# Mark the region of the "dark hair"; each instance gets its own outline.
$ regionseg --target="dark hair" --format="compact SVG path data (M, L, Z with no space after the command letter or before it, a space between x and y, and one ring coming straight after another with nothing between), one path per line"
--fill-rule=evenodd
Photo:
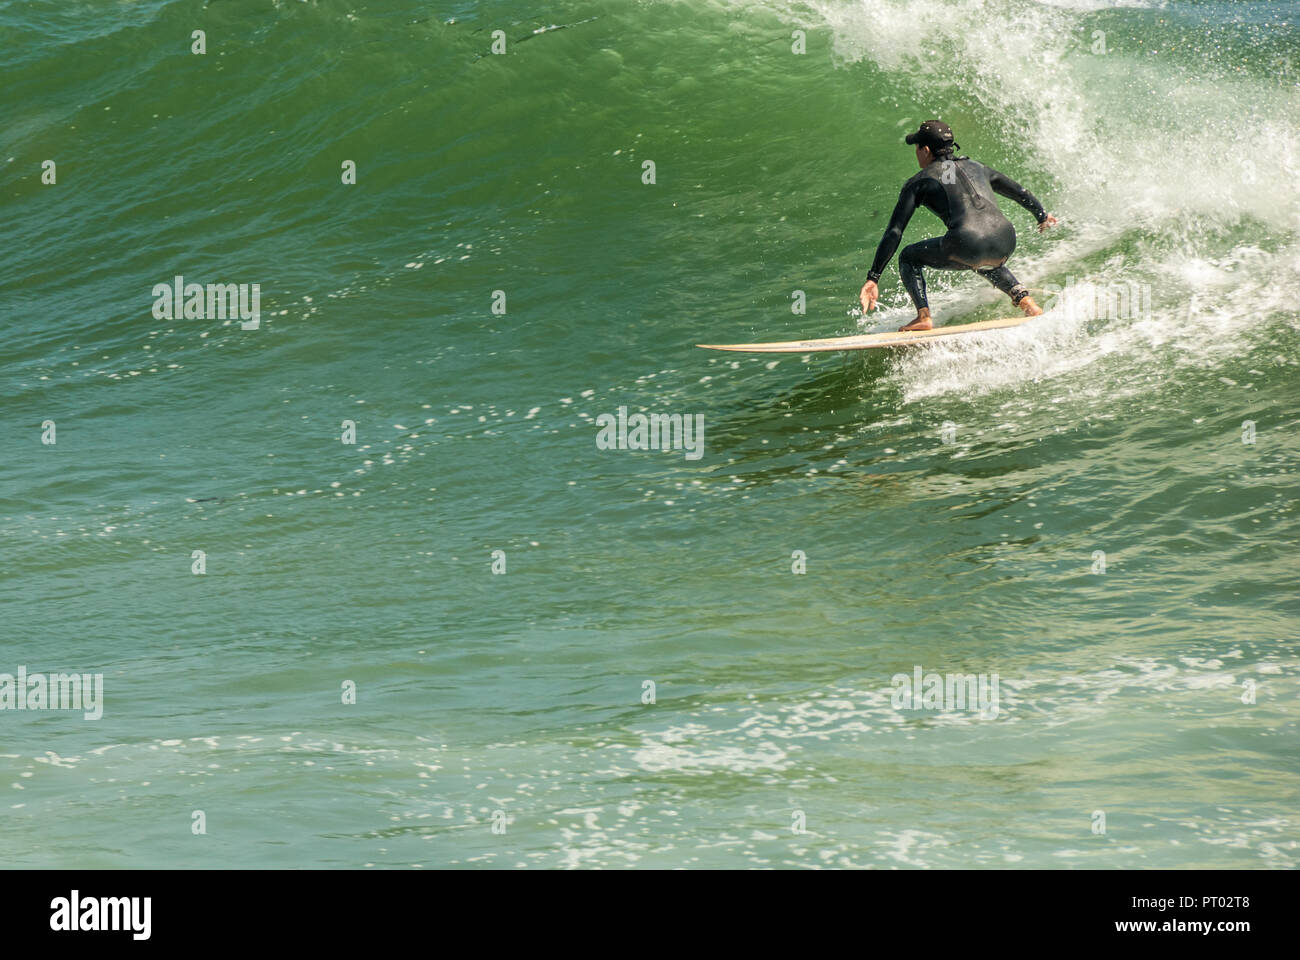
M954 144L949 143L939 146L929 145L932 155L936 160L951 159L953 154Z

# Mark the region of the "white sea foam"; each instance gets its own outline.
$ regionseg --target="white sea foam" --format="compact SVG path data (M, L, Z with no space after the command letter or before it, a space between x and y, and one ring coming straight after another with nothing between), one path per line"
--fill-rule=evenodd
M811 30L830 30L833 53L847 70L868 62L912 89L917 99L943 104L966 101L965 116L951 116L959 141L1011 140L1026 157L1024 168L1006 171L1039 194L1063 223L1045 244L1025 243L1031 224L1011 211L1023 238L1011 268L1042 302L1044 285L1074 283L1076 298L1092 287L1140 284L1151 291L1152 317L1120 317L1092 326L1052 313L1026 328L938 343L900 356L893 373L909 401L951 393L979 393L1079 372L1108 357L1127 358L1127 371L1106 377L1113 387L1139 389L1155 357L1170 365L1207 364L1239 352L1262 321L1295 316L1300 293L1300 87L1279 82L1276 74L1211 57L1215 50L1162 53L1158 36L1140 45L1111 31L1106 53L1092 53L1095 11L1116 6L1162 8L1164 4L1037 0L858 0L849 4L814 0L777 6L787 19ZM931 271L932 306L939 321L1003 299L981 282ZM894 309L871 317L872 329L891 329L912 315L895 289ZM925 117L903 117L908 126Z

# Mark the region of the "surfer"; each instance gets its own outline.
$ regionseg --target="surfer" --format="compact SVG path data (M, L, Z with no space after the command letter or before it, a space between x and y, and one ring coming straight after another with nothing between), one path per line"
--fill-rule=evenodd
M932 210L949 230L944 236L924 240L905 247L899 255L899 275L918 312L915 320L899 329L903 331L933 329L922 268L977 271L1007 295L1029 317L1043 312L1004 264L1016 246L1016 231L997 206L993 193L1011 198L1035 216L1041 232L1058 222L1029 191L999 172L965 156L953 157L953 150L959 148L947 123L929 119L904 140L915 147L920 171L905 183L860 294L864 312L877 307L879 278L900 243L905 228L918 204Z

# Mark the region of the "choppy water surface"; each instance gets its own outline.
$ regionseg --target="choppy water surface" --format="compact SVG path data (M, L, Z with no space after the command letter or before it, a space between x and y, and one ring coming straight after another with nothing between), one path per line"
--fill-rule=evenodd
M103 673L105 714L0 711L0 828L13 866L1292 867L1300 860L1296 577L1300 248L1300 4L1285 2L859 0L855 3L294 3L260 0L55 3L0 2L5 240L0 296L6 328L0 540L1 670ZM905 352L774 357L707 353L692 344L825 336L896 326L911 315L891 265L881 315L860 319L855 297L898 190L915 165L901 135L932 115L951 122L965 151L1029 185L1063 223L1044 237L1007 201L1021 238L1011 266L1054 309L1025 327ZM193 282L261 283L261 324L153 317L151 289L180 273ZM597 419L619 410L704 416L703 456L597 448ZM998 677L997 714L896 709L890 679L917 669ZM979 277L933 274L929 285L937 319L994 319L1008 308ZM1146 292L1151 311L1085 308L1127 289ZM906 241L938 234L938 220L920 211Z

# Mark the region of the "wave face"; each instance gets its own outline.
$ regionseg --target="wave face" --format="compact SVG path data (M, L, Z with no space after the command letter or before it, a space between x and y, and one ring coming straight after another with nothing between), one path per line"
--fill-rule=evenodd
M7 336L0 398L6 455L0 505L0 598L9 617L0 669L103 674L104 715L1 710L0 776L14 787L0 829L20 866L1296 867L1297 825L1297 367L1300 363L1300 3L1214 0L860 0L853 2L374 3L168 0L73 6L15 0L0 6L6 244L0 287ZM1020 240L1010 266L1049 311L1025 327L898 352L780 357L708 354L693 343L792 339L894 328L912 315L891 263L878 314L862 318L855 297L913 157L902 136L930 116L949 121L964 152L1020 180L1062 221L1045 236L1008 200ZM598 427L621 409L704 418L703 453L601 448ZM915 672L999 678L997 711L902 709L893 691ZM156 315L155 285L259 284L259 328L228 316ZM1007 302L977 276L930 271L930 299L939 322L1006 317ZM199 847L189 830L195 807L221 826L222 843ZM903 242L939 235L937 219L918 211Z

